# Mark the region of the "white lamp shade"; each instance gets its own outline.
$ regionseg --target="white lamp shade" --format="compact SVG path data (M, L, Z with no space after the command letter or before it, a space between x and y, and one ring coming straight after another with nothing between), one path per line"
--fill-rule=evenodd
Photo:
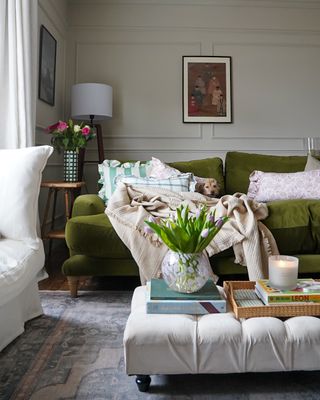
M112 87L106 84L90 83L80 83L72 86L71 95L71 117L77 119L90 120L92 115L95 120L100 120L107 119L112 117Z

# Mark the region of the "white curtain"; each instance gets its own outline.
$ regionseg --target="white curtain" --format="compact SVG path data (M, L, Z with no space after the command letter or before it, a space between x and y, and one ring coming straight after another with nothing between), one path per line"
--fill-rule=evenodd
M31 146L35 144L35 119L36 97L37 55L37 37L38 25L37 20L38 0L0 0L0 122L0 148L18 148Z

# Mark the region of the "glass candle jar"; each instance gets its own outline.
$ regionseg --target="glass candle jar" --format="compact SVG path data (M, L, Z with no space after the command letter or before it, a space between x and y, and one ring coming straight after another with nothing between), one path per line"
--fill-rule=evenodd
M298 275L298 266L299 262L298 258L290 256L276 255L278 256L270 256L268 264L269 270L269 285L273 288L283 290L291 290L296 288Z

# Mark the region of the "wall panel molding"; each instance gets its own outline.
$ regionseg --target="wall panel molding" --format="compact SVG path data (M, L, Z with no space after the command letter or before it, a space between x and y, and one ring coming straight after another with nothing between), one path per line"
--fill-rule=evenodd
M243 7L266 8L287 8L318 9L320 8L320 0L260 0L259 2L256 0L197 0L197 3L193 0L116 0L69 0L69 4L74 6L79 5L87 5L89 2L91 6L106 5L152 5L156 6L160 5L173 6L207 6L230 7Z
M320 26L317 22L320 17L320 0L107 0L69 0L70 19L68 49L68 85L95 77L112 85L114 80L119 112L113 120L102 123L105 152L108 157L141 158L145 155L157 154L171 160L223 155L228 151L257 152L267 154L305 154L302 135L315 137L320 121L320 113L315 111L320 87L318 72L320 68ZM179 44L182 49L181 54L190 49L189 55L228 55L232 57L233 111L233 124L182 124L177 108L182 100L176 83L181 70L178 62ZM151 67L159 81L155 85L148 70L146 75L152 89L139 96L132 95L143 80L139 74L143 72L141 60L152 63L154 57L158 62ZM149 104L156 89L159 102L169 99L168 107L163 109L163 134L157 118L158 103ZM96 159L97 146L94 140L87 149L87 160ZM144 108L150 111L149 118L141 119ZM122 67L124 62L135 66L135 71ZM161 65L157 53L163 58L167 57L167 65ZM93 177L94 168L90 163L87 167ZM92 60L91 64L82 58L86 55ZM103 71L100 63L105 63Z
M201 53L202 43L199 41L165 41L161 40L157 41L152 40L148 41L142 41L138 40L134 41L94 41L90 40L86 41L74 41L75 49L75 61L74 59L75 69L74 73L75 79L75 83L78 83L80 74L79 69L81 66L80 58L83 53L80 46L146 46L198 46ZM171 140L180 139L185 139L190 140L203 138L203 124L192 124L194 129L193 132L188 135L174 135L174 133L166 132L159 134L147 135L134 132L130 134L123 132L115 134L103 134L103 138L106 140L111 139L129 139L127 140L146 139L150 140L159 139ZM182 122L182 96L181 99L181 119L178 123ZM174 127L172 127L172 132L176 131ZM181 64L181 72L182 70L182 62Z
M171 33L180 32L215 33L228 34L251 34L262 35L266 34L275 35L286 35L295 36L299 35L312 36L316 36L320 35L320 29L281 29L269 28L271 29L253 28L237 28L229 27L225 28L209 27L211 26L203 27L197 26L193 27L191 26L187 27L163 26L131 26L115 25L111 26L99 25L95 25L73 24L71 26L73 31L110 31L133 32L173 32Z
M254 153L289 155L290 154L303 155L307 155L307 151L303 149L293 149L285 150L281 149L265 148L264 147L252 149L252 148L243 146L241 149L229 149L231 148L218 149L212 148L214 149L201 150L179 149L170 149L166 150L162 149L145 149L141 150L133 149L134 150L116 149L108 150L108 154L140 154L144 153L155 154L182 154L195 155L201 157L202 156L206 157L205 154L224 154L231 151ZM173 160L175 159L174 155L172 159Z

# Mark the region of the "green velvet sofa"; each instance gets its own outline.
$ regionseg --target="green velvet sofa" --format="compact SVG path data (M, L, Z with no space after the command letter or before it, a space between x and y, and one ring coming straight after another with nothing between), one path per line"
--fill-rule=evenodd
M117 235L104 211L105 207L103 202L97 195L88 194L77 197L74 204L72 215L66 226L66 242L70 252L70 257L63 263L62 270L68 279L72 296L76 296L78 284L81 277L96 276L138 276L138 268L129 251ZM274 236L281 254L292 255L299 257L299 276L315 276L320 273L320 200L288 200L268 202L269 216L263 222L270 229ZM244 153L238 152L227 152L224 167L221 158L211 158L186 162L175 162L169 164L183 172L193 172L196 176L209 177L215 177L221 185L221 194L232 194L238 192L247 193L250 173L254 170L260 170L266 172L294 172L303 171L307 160L305 156L276 156ZM222 279L248 279L246 268L234 263L233 249L229 249L210 258L214 272Z

